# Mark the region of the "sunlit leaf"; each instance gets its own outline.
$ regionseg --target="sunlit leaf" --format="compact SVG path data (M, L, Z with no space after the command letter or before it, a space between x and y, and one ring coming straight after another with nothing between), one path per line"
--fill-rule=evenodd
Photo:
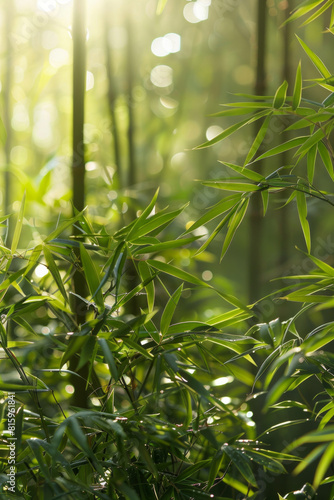
M160 15L163 11L166 5L168 0L158 0L157 8L156 11L157 15Z
M310 148L307 154L307 171L308 179L311 184L313 183L315 168L315 164L318 148L318 144L316 144Z
M244 165L247 165L252 159L260 147L264 139L269 126L272 115L273 114L269 114L265 119L258 132L250 149L244 162ZM243 173L241 172L244 175Z
M274 97L273 103L273 107L277 109L281 108L284 104L285 102L288 85L288 81L284 81L280 87L277 90Z
M251 468L251 460L241 451L231 446L227 445L222 445L222 449L228 456L232 461L244 478L252 485L256 487L257 485L255 477Z
M145 261L140 261L138 264L138 269L142 280L147 282L146 288L147 300L148 308L149 312L152 312L154 307L155 293L154 281L153 281L151 272L149 267Z
M302 3L288 19L286 22L289 22L297 19L308 13L323 2L323 0L307 0Z
M162 314L160 325L161 334L163 335L167 332L176 307L178 303L182 293L183 289L183 284L181 284L178 288L173 294L168 301Z
M311 245L311 238L309 224L307 218L307 206L305 193L298 191L297 190L296 194L298 213L305 240L306 246L309 253L310 253Z
M50 251L47 246L43 246L43 251L48 268L54 279L59 289L65 300L65 302L68 302L68 299L66 291L60 274L57 266Z
M100 282L96 268L94 263L89 254L85 248L81 243L80 246L80 253L83 267L88 286L91 294L95 296L95 300L98 306L102 309L104 308L104 302L102 292L99 288Z
M322 61L306 44L303 40L302 40L296 35L297 38L302 47L312 62L324 78L328 78L332 77L330 72Z
M186 234L204 225L212 220L218 216L224 213L233 207L239 199L241 197L238 195L232 195L221 200L215 205L210 209L185 231L185 235Z
M302 81L301 66L301 62L299 62L297 69L293 94L292 105L293 110L296 110L299 106L301 101L302 91Z
M226 252L234 236L237 229L241 223L247 211L249 203L249 198L242 200L238 208L229 222L227 233L225 237L223 246L221 254L221 260Z
M333 5L333 0L327 0L327 2L322 6L305 21L302 25L303 26L312 22L324 12L331 6Z
M236 182L232 182L226 181L219 180L215 181L208 181L202 182L203 185L224 190L234 191L239 192L252 192L257 191L261 189L261 186L256 185L256 184Z
M15 253L16 250L18 245L21 234L22 229L24 212L25 208L26 197L26 193L24 193L17 218L17 220L12 240L11 247L11 253Z
M334 181L334 173L332 159L330 154L327 148L324 143L320 141L319 143L318 141L318 150L322 159L324 165L328 173L333 181Z
M306 141L308 136L304 136L302 137L294 138L287 141L273 148L262 154L253 161L256 161L272 156L276 155L294 148L301 145L302 144Z

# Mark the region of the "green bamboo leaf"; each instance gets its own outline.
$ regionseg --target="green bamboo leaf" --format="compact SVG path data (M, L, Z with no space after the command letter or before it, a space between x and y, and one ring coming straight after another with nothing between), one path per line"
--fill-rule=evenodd
M127 236L127 240L129 241L129 239L133 237L132 236L133 232L137 230L140 226L141 227L148 217L152 212L156 203L159 192L158 188L149 204L142 213L136 220L133 224Z
M316 144L310 148L307 154L307 170L308 180L311 185L313 182L315 169L315 165L318 148L318 144Z
M251 460L241 451L229 445L223 445L221 449L223 450L239 471L246 480L249 483L253 486L257 486L256 480L251 467Z
M301 25L304 26L312 22L324 12L332 5L333 5L334 0L327 0L327 2L321 7L305 21L303 21L305 22Z
M109 347L108 344L107 340L99 337L98 342L101 348L105 359L109 367L110 372L115 382L117 382L119 378L119 376L116 364L112 352Z
M333 461L334 455L334 443L330 443L327 447L326 450L322 456L318 465L315 473L313 485L316 490L318 488L326 473L330 466Z
M199 219L186 230L184 234L186 234L204 225L233 207L239 199L241 195L235 194L224 198L221 200L210 209Z
M237 123L229 127L212 139L192 149L200 149L204 148L209 147L221 141L235 132L247 124L250 124L259 119L263 116L266 116L271 110L266 110L256 114L252 117ZM248 103L236 103L231 105L232 106L237 105L235 104L244 105ZM253 105L254 107L254 102ZM271 104L270 107L271 109Z
M215 481L217 479L218 475L224 455L224 451L223 449L219 449L215 454L213 458L212 459L208 477L208 481L207 485L206 490L210 490L210 489Z
M257 106L256 108L256 103L253 103L254 107L238 108L225 109L225 110L215 113L208 115L211 117L235 116L250 114L257 112L259 108Z
M49 468L46 463L45 458L43 455L41 447L39 440L28 439L27 442L33 453L37 461L41 471L44 476L46 480L50 480L51 482L51 477L50 475Z
M308 13L319 5L324 1L322 0L307 0L302 3L288 19L283 25L288 22L290 22L299 18Z
M224 218L223 218L212 232L208 239L206 240L196 253L195 256L196 256L202 253L209 245L217 235L228 222L234 213L238 206L238 202L232 208Z
M263 208L263 216L265 216L268 208L269 200L269 191L267 190L262 190L261 193Z
M95 297L96 304L102 309L104 309L104 302L102 292L99 288L100 283L97 271L94 263L84 246L80 242L80 253L82 264L86 279L91 295Z
M208 466L212 463L212 459L205 459L207 460L202 460L188 467L180 474L177 477L177 483L181 483L185 481L188 477L193 476L193 474L202 469Z
M289 377L281 377L274 385L267 395L265 406L265 409L277 402L277 401L282 395L284 393L289 390L289 388L292 384L294 380L293 378Z
M324 444L318 446L309 453L298 465L294 470L293 472L294 474L298 474L300 473L313 462L316 460L319 464L319 457L323 454L327 447L327 446L328 445Z
M271 102L256 102L258 103L252 102L245 102L241 101L239 102L238 102L223 104L223 106L233 107L242 108L252 108L256 105L257 109L265 108L269 110L273 107ZM260 98L263 99L263 97Z
M221 260L226 252L232 240L237 229L241 223L246 213L249 203L250 198L245 198L247 199L243 199L238 208L231 219L229 223L228 230L224 242L221 255Z
M163 337L166 333L170 325L176 307L178 303L182 293L183 289L183 284L181 284L178 288L173 294L170 298L165 307L164 311L163 311L160 323L160 330Z
M315 257L311 255L308 255L309 258L322 270L329 276L334 277L334 268L328 264Z
M301 136L303 137L299 137L292 139L291 139L269 150L258 157L253 162L276 155L289 150L301 145L302 144L307 140L308 136Z
M252 192L260 190L262 187L255 184L249 183L233 182L218 180L216 181L206 181L202 182L203 185L219 189L233 191L245 193L246 192Z
M266 117L258 132L250 149L244 162L244 165L247 165L252 159L258 150L262 143L264 139L269 126L270 121L272 116L272 112L266 116Z
M332 92L322 103L323 106L326 107L330 107L334 105L334 92Z
M244 126L249 123L249 119L246 119L233 125L229 127L212 139L200 145L195 147L194 149L200 149L204 148L209 147L223 140Z
M208 288L213 288L209 284L192 275L191 274L180 269L170 264L165 263L157 260L148 259L147 262L150 266L160 271L170 275L178 278L183 281L191 283L195 285L202 286Z
M302 40L296 35L297 38L302 47L312 62L324 78L328 78L332 77L330 72L322 61L306 44L303 40Z
M262 182L264 179L263 175L249 169L244 166L243 167L233 164L225 162L220 161L220 162L236 172L242 175L248 179L257 182Z
M148 246L141 247L133 251L132 254L134 256L145 254L149 254L158 252L162 252L165 250L173 249L185 246L195 241L202 236L194 236L188 238L178 239L171 241L167 241L160 243L152 244L146 245ZM189 230L185 232L191 232L190 228Z
M68 345L66 350L63 355L60 364L60 368L62 368L67 361L74 355L81 352L81 350L86 340L86 336L78 336L76 335L71 337Z
M147 282L147 284L145 288L147 297L148 311L152 312L154 308L155 294L155 290L154 283L150 269L148 265L145 261L140 261L138 264L138 268L140 276L142 280Z
M140 353L146 358L150 360L154 359L153 355L149 352L148 352L147 348L146 348L142 346L138 343L127 338L124 338L124 342L127 346L132 348L135 352Z
M0 390L8 392L18 392L32 390L36 390L36 387L33 385L16 384L12 383L5 383L1 381L0 382Z
M302 80L301 65L301 61L299 61L296 74L292 102L292 106L293 110L296 110L299 106L301 101L302 93Z
M306 118L303 118L299 120L292 124L284 130L290 131L288 130L298 130L304 128L309 128L313 126L314 124L318 124L323 122L327 122L331 117L332 115L328 113L322 113L318 112Z
M273 102L273 106L275 109L279 109L280 108L284 105L286 97L288 85L288 82L286 81L285 80L277 90L275 94Z
M89 445L86 434L82 430L81 426L76 418L67 419L67 433L70 439L75 445L77 447L85 453L86 455L92 462L97 471L104 476L104 472L102 467L97 460L94 453Z
M158 2L156 10L156 14L159 15L162 13L166 5L168 0L158 0Z
M315 133L309 136L299 148L296 152L294 156L303 155L307 153L311 148L313 145L318 144L319 146L320 141L325 137L325 133L322 129L318 129Z
M172 212L166 213L161 212L154 215L145 220L141 225L137 225L135 229L134 227L126 238L126 241L132 242L137 239L157 229L162 230L168 224L174 220L189 204L188 202L179 209Z
M310 253L311 245L311 238L309 224L307 218L307 208L306 197L305 193L301 192L302 191L297 191L296 194L297 206L300 222L304 236L305 241L308 252L309 253Z
M92 299L94 299L95 295L99 292L111 277L114 273L115 268L121 257L125 248L125 242L120 242L117 247L112 256L109 258L104 267L104 269L108 268L107 269L104 273L103 278L102 278L98 287L92 296Z
M43 250L43 251L48 268L54 279L60 291L64 298L66 304L68 301L68 297L61 277L57 266L53 258L52 254L46 245L44 245Z
M65 221L58 226L54 231L50 233L48 237L44 239L44 243L48 243L52 240L58 238L59 235L66 229L77 222L79 220L80 220L84 212L84 209L82 212L78 213L73 217L72 218ZM68 239L68 244L71 243L70 239L69 241ZM75 241L72 242L75 243Z
M26 192L24 192L19 212L17 218L17 220L12 240L11 249L11 251L12 255L16 251L19 241L22 229L24 212L25 208L26 198Z
M245 448L245 455L251 459L254 462L267 469L275 474L282 474L286 473L286 469L284 467L279 461L272 458L266 454L266 449L261 452Z
M329 152L325 145L321 140L319 143L318 141L318 149L323 163L329 175L334 182L334 172L333 165L330 153Z

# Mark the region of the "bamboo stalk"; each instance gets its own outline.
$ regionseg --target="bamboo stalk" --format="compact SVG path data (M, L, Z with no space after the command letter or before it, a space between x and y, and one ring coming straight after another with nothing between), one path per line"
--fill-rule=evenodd
M112 64L111 49L109 45L108 35L110 26L109 23L110 15L109 17L110 5L109 0L105 0L104 3L103 21L104 25L104 40L106 63L106 68L108 83L108 103L111 122L111 130L113 138L113 150L114 162L116 166L116 172L118 185L118 189L122 189L123 184L122 173L121 156L118 127L117 118L115 110L116 97L117 97L115 81L113 77Z
M137 181L137 176L135 156L135 141L134 137L135 131L135 121L133 107L134 105L132 95L134 80L134 52L133 29L131 15L132 11L129 9L127 20L128 46L127 57L127 76L128 98L128 141L128 186L133 186Z
M4 80L4 87L3 91L4 95L4 124L7 134L4 148L5 152L6 169L4 175L4 213L9 215L12 198L11 188L10 155L12 145L12 135L11 116L12 110L10 94L12 86L13 66L13 54L12 45L10 39L13 27L14 15L14 2L6 2L5 15L5 37L6 68ZM8 225L8 229L6 242L7 246L11 247L12 232L10 229L10 225Z
M289 254L289 219L288 212L290 207L288 206L279 211L279 265L282 266L287 262ZM291 83L292 83L290 62L291 54L290 46L291 42L291 23L286 23L283 28L283 50L282 79L287 81L291 90L290 93L292 92ZM284 11L284 20L287 20L293 9L293 1L289 0ZM282 133L282 142L288 141L291 135L287 130ZM287 165L289 156L287 152L282 153L282 165ZM282 198L283 204L285 195L282 191Z
M262 242L263 224L261 196L257 192L251 198L250 208L249 231L249 259L248 263L249 289L249 301L253 302L261 296L263 270L262 267ZM267 11L266 0L258 0L257 9L257 65L256 70L255 95L264 95L266 90L266 31ZM263 173L263 163L259 161L257 169L259 173ZM259 122L255 122L254 132L257 133L261 124Z
M72 28L73 46L73 117L72 144L72 175L73 205L74 211L82 211L85 205L85 158L84 135L84 122L86 75L86 2L82 0L74 0L73 5L73 24ZM71 380L75 390L73 395L72 402L75 406L87 407L87 403L88 393L86 387L86 381L88 377L88 367L87 365L79 370L76 369L78 362L76 358L72 357L70 363L70 370L76 372L80 377L74 376ZM87 288L85 277L80 271L76 270L73 276L73 285L74 293L72 306L78 327L85 322L86 315L83 302L76 296L85 297ZM72 232L77 239L80 234L79 230L74 224ZM76 258L79 267L80 265L80 253L76 251Z

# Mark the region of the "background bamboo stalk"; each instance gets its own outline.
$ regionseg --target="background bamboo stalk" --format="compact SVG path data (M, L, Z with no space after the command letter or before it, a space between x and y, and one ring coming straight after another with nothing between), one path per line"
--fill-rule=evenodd
M11 175L10 168L11 160L10 156L12 145L12 133L11 116L12 112L11 99L11 95L13 71L13 50L10 38L13 29L14 13L14 7L13 2L6 2L5 13L5 36L6 58L4 84L3 92L4 96L4 106L3 110L4 124L7 135L4 149L5 151L5 157L6 167L4 175L4 213L9 215L12 198L11 187ZM7 245L11 247L12 234L11 225L8 224L7 239Z
M74 212L83 210L85 205L85 158L84 135L84 122L86 75L86 2L81 0L74 0L73 7L73 24L72 28L73 46L73 109L72 152L72 174L73 206ZM78 371L76 368L78 362L76 358L72 357L70 363L70 369L80 376L73 376L71 381L75 389L72 400L75 406L86 407L87 403L88 392L86 388L86 381L88 377L88 366L86 365ZM82 300L76 296L85 297L87 288L84 275L77 269L73 276L73 287L75 295L73 297L73 308L78 326L84 323L86 317L85 306ZM77 238L80 236L80 231L76 224L73 227L73 236ZM80 266L80 254L77 250L76 255L78 268Z
M282 266L288 261L290 244L289 243L289 205L280 211L279 212L279 254L278 265ZM289 83L290 95L293 90L292 84L291 71L291 23L286 23L283 27L283 49L282 80L286 80ZM293 9L293 1L289 0L284 11L284 22L288 19L290 13ZM282 136L282 142L288 141L291 137L290 131L283 131ZM286 151L282 153L282 164L284 165L288 164L288 160L289 156ZM285 202L282 196L282 204Z
M116 168L116 176L118 185L118 189L122 189L123 185L123 176L121 160L121 153L119 137L119 132L116 112L115 107L117 95L115 80L113 73L111 49L108 36L110 27L110 10L111 8L109 0L105 0L104 3L103 19L104 27L104 43L106 63L106 69L108 84L108 104L111 123L111 128L113 144L113 155Z
M251 198L249 211L250 215L249 222L249 248L248 259L249 301L252 302L258 299L261 294L262 284L262 273L263 275L262 262L263 258L262 251L262 240L263 224L261 194L254 193ZM257 11L257 28L256 32L257 42L257 50L255 92L256 95L265 95L266 89L266 54L267 50L266 43L266 31L267 11L266 0L258 0ZM261 125L258 121L255 121L254 134L256 135ZM257 171L263 173L263 162L258 162Z

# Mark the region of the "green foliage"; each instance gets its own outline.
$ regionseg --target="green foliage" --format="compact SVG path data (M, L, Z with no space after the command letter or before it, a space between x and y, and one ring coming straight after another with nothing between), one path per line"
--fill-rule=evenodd
M4 498L9 494L6 474L12 434L5 417L11 406L9 393L15 392L16 484L15 498L120 499L202 499L263 498L263 482L271 483L278 476L295 474L296 487L288 494L280 481L278 499L312 499L333 487L334 478L329 470L334 458L333 352L334 322L330 321L300 332L299 318L333 307L333 266L311 254L311 233L307 201L312 198L333 205L330 192L317 186L317 158L324 166L330 180L334 180L331 138L333 130L333 77L319 57L299 38L302 48L323 77L312 82L330 93L321 104L304 98L301 64L297 68L292 96L285 81L272 97L243 96L248 100L233 103L215 116L224 118L248 115L196 149L203 149L218 143L256 120L263 121L241 165L222 161L232 174L225 178L203 182L205 186L233 193L214 205L177 238L165 237L168 229L186 208L158 210L158 191L147 206L133 221L114 231L82 212L58 223L56 228L27 248L20 248L23 232L32 224L25 218L25 194L19 209L10 246L5 234L1 240L0 332L2 365L0 385L3 422L1 483ZM221 258L225 255L245 217L252 198L261 194L264 214L277 193L286 195L285 204L295 204L307 250L300 253L315 266L311 272L286 277L288 285L274 293L286 303L298 303L297 312L287 320L260 321L255 304L248 306L225 290L207 283L191 270L183 270L181 254L185 246L191 246L191 260L202 258L210 242L224 231ZM179 313L190 289L221 299L224 309L220 314L193 322ZM264 151L263 144L274 117L289 117L288 131L303 129L303 134ZM273 167L269 173L261 174L252 168L256 162L296 149L290 164ZM306 15L308 24L334 3L305 1L289 20ZM90 395L85 409L72 406L71 396L84 368L87 377L83 380ZM204 242L189 234L217 217L222 218ZM81 294L73 288L73 275L79 272L85 285ZM74 223L80 230L80 238L68 236ZM78 322L78 303L85 313L85 322ZM312 486L301 474L312 470ZM157 10L162 13L167 1L158 1ZM285 442L275 437L284 430ZM264 419L263 412L280 420ZM71 369L73 359L78 369Z

